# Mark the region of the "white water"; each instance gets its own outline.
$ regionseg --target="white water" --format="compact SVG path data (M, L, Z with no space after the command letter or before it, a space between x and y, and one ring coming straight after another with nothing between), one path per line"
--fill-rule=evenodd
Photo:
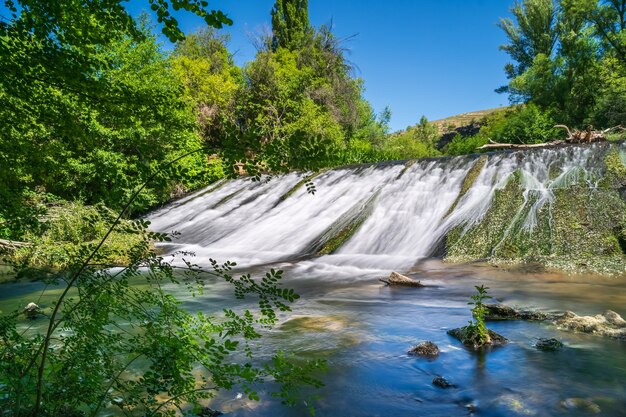
M183 250L197 253L196 263L207 264L209 259L232 260L244 266L301 258L311 244L352 208L373 198L371 213L356 233L334 254L315 259L316 268L329 272L341 269L349 275L385 269L408 269L423 258L431 256L438 243L452 227L463 225L467 228L479 223L489 208L496 190L503 187L514 172L519 172L525 204L515 213L511 213L511 222L519 220L522 215L524 228L531 229L537 224L537 211L554 200L553 189L585 181L592 187L601 175L602 159L608 146L599 144L595 146L548 149L491 155L471 187L461 199L450 214L445 216L459 195L464 178L478 159L474 156L419 161L409 166L397 164L339 169L327 172L315 178L316 194L311 196L303 186L281 203L280 198L306 175L294 173L257 182L246 179L231 180L211 193L210 187L152 214L149 219L153 229L166 232L177 231L181 233L175 244L166 246L169 251ZM311 261L300 262L301 272L311 272Z

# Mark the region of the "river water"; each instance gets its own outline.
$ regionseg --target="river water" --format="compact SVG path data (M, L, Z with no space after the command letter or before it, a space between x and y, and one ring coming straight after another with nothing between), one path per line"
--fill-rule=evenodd
M429 286L424 288L390 288L377 281L384 271L328 270L315 260L276 264L285 270L285 285L296 289L301 296L290 313L281 313L279 325L254 346L255 355L260 361L279 349L294 353L300 359L325 358L330 368L321 376L326 385L317 392L316 416L583 416L587 415L626 416L626 343L599 336L561 331L549 323L514 321L489 323L489 327L511 340L506 346L480 353L470 351L445 333L447 329L465 325L470 317L467 302L476 285L485 284L496 300L512 306L519 306L549 312L572 310L579 314L597 314L607 309L626 314L626 283L624 279L565 275L514 269L506 270L486 265L451 265L432 260L421 262L409 274ZM238 397L236 390L220 393L210 405L232 416L306 416L305 404L287 407L266 395L259 403ZM168 289L178 295L186 309L219 315L222 307L254 308L254 300L234 301L231 289L226 283L209 280L204 296L188 297L183 289L172 286ZM41 283L2 284L0 295L0 304L5 308L24 305L40 296ZM437 359L432 360L406 355L411 346L426 339L435 342L442 351ZM558 352L538 352L532 344L539 338L555 337L566 345ZM432 385L432 379L440 375L456 386L443 390ZM265 268L254 268L258 273Z
M590 187L600 175L598 162L607 150L596 144L592 147L492 155L484 164L470 188L456 203L465 177L477 161L476 157L352 168L327 172L314 180L318 193L311 197L303 186L287 198L281 198L304 177L298 173L255 183L244 180L228 181L219 188L200 191L149 216L154 230L181 232L177 242L162 247L163 252L196 251L194 262L207 266L210 259L237 261L241 268L259 276L271 267L285 270L284 285L295 289L301 296L290 313L281 313L279 325L254 346L255 356L262 360L280 348L303 359L325 358L329 366L315 404L317 416L626 416L626 342L593 335L561 331L550 323L516 321L488 323L491 328L511 340L506 346L480 353L470 352L445 331L465 325L470 318L468 302L475 285L486 285L497 302L548 312L571 310L580 315L594 315L610 309L626 317L626 277L571 276L529 268L498 268L484 264L452 265L431 257L439 241L451 227L474 224L484 216L496 191L516 169L526 190L540 196L528 204L550 204L553 188L588 180ZM239 398L237 389L216 395L210 405L232 416L303 416L307 411L303 403L287 408L265 394L259 403ZM209 278L204 296L189 297L180 287L169 287L188 310L220 315L223 308L255 308L254 300L235 301L229 285ZM36 300L45 305L50 299L39 299L42 283L8 283L0 286L0 310L9 311ZM340 229L360 212L369 212L358 231L332 255L314 256L315 250L332 231ZM422 288L390 288L378 281L394 270L405 273L429 286ZM433 361L406 355L411 346L427 340L437 343L442 353ZM532 347L538 338L559 338L566 347L556 352L543 352ZM455 387L442 390L431 384L436 375L446 377ZM537 207L529 209L528 228L532 228Z

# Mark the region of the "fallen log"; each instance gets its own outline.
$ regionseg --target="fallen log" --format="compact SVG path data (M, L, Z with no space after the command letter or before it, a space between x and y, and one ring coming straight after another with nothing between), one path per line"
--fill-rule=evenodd
M498 143L489 139L489 143L476 148L477 150L490 149L520 149L541 148L557 146L564 144L575 143L589 143L602 141L606 140L606 136L610 133L617 131L626 131L626 128L619 126L612 127L604 130L593 130L593 126L589 126L587 130L582 131L575 129L572 131L567 125L555 125L554 128L561 128L567 131L568 137L563 140L557 140L549 142L533 144Z
M524 144L502 143L498 143L493 141L489 138L489 143L476 148L477 150L488 149L521 149L538 148L542 148L556 146L568 143L563 140L558 140L550 142L534 144Z

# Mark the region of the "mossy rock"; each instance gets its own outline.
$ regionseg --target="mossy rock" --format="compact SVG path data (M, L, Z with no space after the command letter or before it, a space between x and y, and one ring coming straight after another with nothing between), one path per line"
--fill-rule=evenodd
M453 261L471 261L481 259L486 259L492 256L494 248L501 242L511 222L511 213L517 212L522 205L523 199L518 176L513 175L502 189L496 190L491 206L482 220L478 224L468 228L462 224L453 229L446 235L446 259Z
M592 188L581 178L578 183L570 183L560 188L553 188L548 199L534 214L534 224L526 223L532 206L540 196L531 190L524 195L524 189L520 184L519 175L513 175L504 188L496 190L490 208L479 223L470 227L460 225L450 231L446 237L445 260L455 262L486 260L509 264L535 262L550 268L564 269L573 272L590 272L606 274L626 274L626 203L620 194L619 189L607 187ZM614 160L606 175L617 179L622 165L622 155L615 150L608 152Z
M311 182L315 178L328 170L321 170L311 174L303 178L290 189L285 193L281 196L279 198L274 206L275 207L285 201L294 194L301 188L306 184Z
M375 191L370 197L355 204L343 215L312 242L304 252L319 255L326 255L334 253L336 251L353 236L372 213L379 191Z
M464 326L464 327L452 329L447 332L450 336L454 337L463 343L463 345L473 350L480 350L486 348L503 346L508 343L508 339L492 330L488 328L489 339L486 343L480 342L478 335L473 326Z
M606 173L600 184L604 188L620 188L626 186L626 152L613 147L606 155L604 159L604 163L606 168Z
M474 165L470 169L466 175L461 186L459 194L454 202L450 207L447 212L444 218L450 215L454 210L460 201L467 192L475 182L478 176L484 167L488 160L487 156L484 155L477 159Z

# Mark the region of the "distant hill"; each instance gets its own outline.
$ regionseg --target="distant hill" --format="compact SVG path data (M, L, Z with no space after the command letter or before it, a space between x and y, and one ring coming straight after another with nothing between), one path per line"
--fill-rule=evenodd
M496 112L507 109L508 107L495 108L468 112L433 121L429 121L426 133L416 134L420 129L420 125L419 121L414 125L403 130L391 133L386 137L391 141L409 137L415 138L421 135L422 139L427 138L426 141L433 143L437 150L441 151L446 145L452 141L455 136L460 135L464 138L471 137L477 134L484 123L486 118Z
M443 134L455 129L456 128L469 125L474 122L478 122L482 119L492 114L497 111L506 109L508 107L499 107L490 109L468 112L429 122L438 127L440 133Z

